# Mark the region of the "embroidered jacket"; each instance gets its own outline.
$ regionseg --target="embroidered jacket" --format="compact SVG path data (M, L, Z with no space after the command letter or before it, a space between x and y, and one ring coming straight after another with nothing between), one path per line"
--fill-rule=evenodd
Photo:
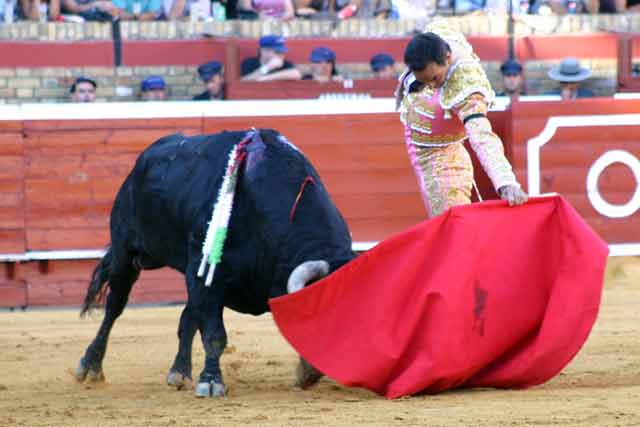
M461 142L467 138L492 182L496 190L505 185L513 184L518 185L511 167L505 156L502 142L492 130L491 125L486 117L489 107L494 102L495 94L478 58L463 35L439 20L428 25L425 31L436 33L449 44L454 58L442 87L437 90L425 85L418 91L409 93L409 86L415 80L412 75L404 80L404 95L400 110L400 118L409 132L411 143L423 147L436 147Z

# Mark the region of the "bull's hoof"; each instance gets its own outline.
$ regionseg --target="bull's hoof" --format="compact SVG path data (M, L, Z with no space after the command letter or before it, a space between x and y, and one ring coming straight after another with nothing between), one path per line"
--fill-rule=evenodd
M81 359L78 366L75 371L74 375L77 381L82 383L85 379L88 373L89 369L84 363L83 359Z
M102 371L102 370L97 371L90 369L87 374L86 378L86 382L103 382L105 381L105 377Z
M192 379L189 377L183 374L173 370L171 370L167 376L167 384L174 387L178 390L187 389L192 387Z
M210 381L212 382L199 382L195 390L196 397L220 397L225 396L225 392L226 393L224 384L220 382Z
M75 371L74 376L78 382L85 382L83 381L92 382L102 382L106 379L101 369L96 370L88 367L83 358L80 361L78 366Z
M316 384L316 383L325 375L316 369L304 359L301 357L299 363L296 369L296 386L301 388L305 390Z

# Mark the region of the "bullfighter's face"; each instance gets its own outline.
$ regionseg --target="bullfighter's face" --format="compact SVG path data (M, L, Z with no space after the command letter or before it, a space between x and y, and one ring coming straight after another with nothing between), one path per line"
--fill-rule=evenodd
M445 58L444 64L439 64L436 62L431 62L427 63L426 67L421 70L413 70L413 73L417 81L430 86L435 89L443 86L446 80L446 77L452 62L451 52L448 52Z

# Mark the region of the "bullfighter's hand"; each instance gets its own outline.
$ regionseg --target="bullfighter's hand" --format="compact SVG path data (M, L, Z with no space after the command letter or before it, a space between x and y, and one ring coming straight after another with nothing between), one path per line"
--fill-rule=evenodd
M500 199L508 201L510 206L515 206L523 204L528 200L528 195L521 189L519 185L515 184L511 184L500 187L499 191Z

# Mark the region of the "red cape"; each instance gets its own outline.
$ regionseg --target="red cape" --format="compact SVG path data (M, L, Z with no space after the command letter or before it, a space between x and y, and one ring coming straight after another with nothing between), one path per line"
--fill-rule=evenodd
M361 386L391 398L423 392L433 393L457 387L528 387L545 382L561 371L577 353L587 338L598 313L608 247L563 198L557 197L532 198L525 206L510 208L500 200L455 207L433 219L426 221L382 242L329 276L297 293L270 300L273 316L282 334L305 359L329 377L346 386Z

